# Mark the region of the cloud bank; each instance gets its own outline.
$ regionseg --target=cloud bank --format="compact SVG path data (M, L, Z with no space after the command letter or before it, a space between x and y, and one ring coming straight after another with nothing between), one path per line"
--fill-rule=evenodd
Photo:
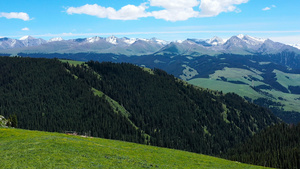
M130 4L122 7L121 9L117 10L111 7L104 7L97 4L92 5L88 4L78 7L70 7L65 11L69 14L84 14L94 16L101 18L106 18L114 20L136 20L140 18L151 17L158 19L162 19L168 21L182 21L186 20L190 18L209 17L216 16L223 12L238 12L242 11L236 7L243 3L247 3L249 0L192 0L148 0L148 2L140 4L139 6L131 5ZM151 11L147 11L147 9L151 10L151 7L162 8L162 10Z
M123 7L119 10L118 11L113 8L109 7L107 8L100 6L96 4L91 5L87 4L86 5L79 7L71 7L67 9L67 13L70 14L85 14L99 17L100 18L106 18L114 20L135 20L141 17L147 17L148 15L145 11L147 7L145 4L141 4L140 6L128 5L127 5Z
M21 12L12 12L8 13L2 12L1 14L0 12L0 17L4 17L8 19L20 19L25 21L29 21L30 19L29 15L27 13Z

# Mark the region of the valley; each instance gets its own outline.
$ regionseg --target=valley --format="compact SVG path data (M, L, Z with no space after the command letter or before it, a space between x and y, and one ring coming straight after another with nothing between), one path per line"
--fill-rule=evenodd
M127 63L98 62L92 61L86 62L52 59L20 57L0 57L1 69L4 76L1 77L0 97L1 113L6 117L13 117L18 120L17 127L25 129L58 132L75 131L79 134L116 140L120 140L155 146L176 149L221 157L230 159L236 157L227 153L270 126L279 124L281 120L277 118L268 110L252 103L233 93L225 93L191 85L171 75L160 69L152 69L140 67ZM292 165L299 165L293 160L297 153L290 159L274 166ZM273 166L271 161L278 157L275 156L268 160L268 166ZM248 163L258 164L246 158L242 158ZM226 69L228 70L241 72L239 69ZM295 134L289 139L297 139ZM295 152L292 148L289 152ZM249 72L244 70L243 74ZM261 154L266 152L257 152Z
M236 154L241 151L239 145L253 146L249 139L259 140L256 136L270 126L279 126L283 121L290 124L296 124L300 122L300 87L300 59L299 50L290 46L268 40L258 39L245 35L234 36L226 41L219 38L213 38L209 40L189 39L182 41L167 42L156 39L134 39L110 37L105 39L100 37L66 40L59 38L48 41L27 37L14 42L20 46L0 48L1 55L6 56L0 58L2 76L0 80L0 99L1 115L8 117L14 116L18 118L18 127L24 129L58 132L74 131L78 134L137 143L181 150L232 159L254 164L265 165L260 162L250 161L255 157L246 155L241 158L236 158ZM278 154L282 154L280 163L274 163L274 159L280 158L273 154L267 154L272 158L264 159L270 167L297 166L297 162L291 159L297 158L298 150L287 146L287 151L280 150ZM1 39L1 45L6 44L13 39ZM253 153L256 157L264 154L269 150ZM279 131L293 132L292 128ZM291 139L297 140L296 135L291 134ZM283 134L279 132L277 137L284 138ZM286 160L288 154L292 154L290 160ZM261 141L262 145L257 146L268 147ZM265 134L266 139L273 137Z
M47 1L1 0L0 6L0 168L168 168L230 169L235 168L265 168L296 169L300 168L300 24L299 0L281 1L223 0L136 0L126 1L118 0L104 1L96 0L77 1L63 0Z

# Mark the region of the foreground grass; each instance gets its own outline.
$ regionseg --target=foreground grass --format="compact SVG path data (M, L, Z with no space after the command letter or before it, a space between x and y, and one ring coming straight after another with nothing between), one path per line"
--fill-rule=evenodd
M264 168L225 160L213 157L198 154L175 150L149 146L137 144L118 141L96 138L85 138L78 136L71 136L63 134L16 129L0 128L0 168L208 168L206 169L215 168L221 169L224 168Z

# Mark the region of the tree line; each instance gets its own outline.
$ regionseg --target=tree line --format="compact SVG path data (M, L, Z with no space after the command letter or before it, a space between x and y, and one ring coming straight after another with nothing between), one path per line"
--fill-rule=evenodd
M250 139L244 143L237 146L237 147L230 150L225 154L224 153L223 157L236 161L269 167L280 168L295 169L300 168L300 123L297 125L290 125L282 123L267 128Z

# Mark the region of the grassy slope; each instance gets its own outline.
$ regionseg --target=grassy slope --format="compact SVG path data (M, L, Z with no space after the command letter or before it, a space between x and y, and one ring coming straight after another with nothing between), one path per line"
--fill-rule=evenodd
M81 61L68 60L60 59L60 61L64 63L68 63L74 66L79 65L83 63L86 63Z
M198 154L175 150L155 147L124 142L97 138L85 138L78 136L71 136L63 134L15 129L4 128L0 128L0 168L85 168L153 168L151 167L158 168L264 168L225 160L213 157Z
M191 84L214 90L221 90L226 93L231 92L236 93L241 96L246 96L251 98L254 100L260 98L269 98L264 95L253 90L250 86L254 85L255 86L263 85L270 86L262 82L256 81L253 82L246 77L251 76L261 80L264 79L260 76L260 72L257 71L256 74L247 70L234 68L226 68L223 70L219 70L214 73L210 75L210 78L197 78L187 81ZM271 99L276 102L280 102L286 106L282 107L287 111L300 111L299 106L300 106L298 98L299 98L299 95L288 93L284 93L279 91L273 90L261 90L268 93L272 95L275 99ZM300 75L284 73L277 70L275 70L276 76L280 84L287 88L289 85L294 86L300 85L299 83ZM225 77L228 81L232 80L233 81L240 81L245 83L249 85L241 84L235 84L228 82L220 80L219 76L220 77ZM283 100L276 99L282 96Z

